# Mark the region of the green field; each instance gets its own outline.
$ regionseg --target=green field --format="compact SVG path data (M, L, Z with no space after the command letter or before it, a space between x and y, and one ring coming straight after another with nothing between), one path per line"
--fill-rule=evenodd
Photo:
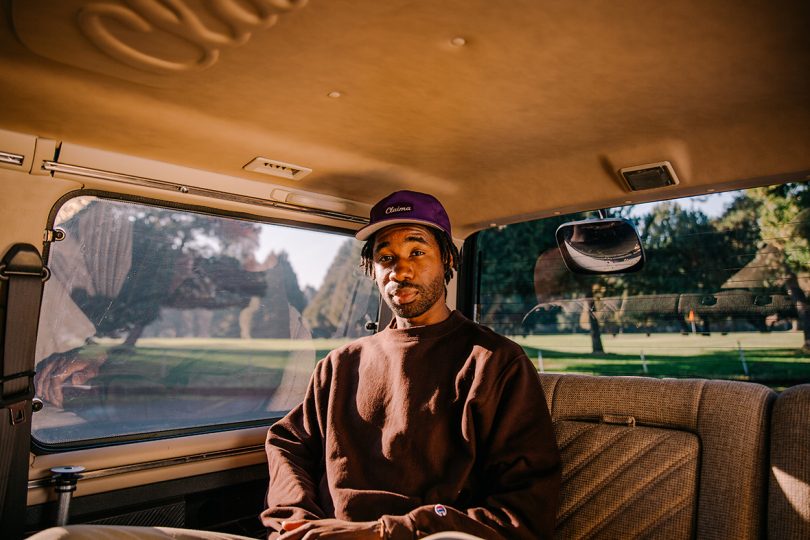
M207 424L221 424L258 420L286 411L300 399L317 360L349 340L310 340L258 339L150 338L139 340L135 348L123 348L118 340L103 339L82 349L79 357L94 358L105 357L92 379L65 392L64 410L50 406L38 414L35 429L39 441L54 443L183 428ZM728 379L762 383L779 391L789 386L810 382L810 356L801 353L802 334L798 332L748 333L723 335L625 334L603 336L604 354L592 355L589 334L514 337L541 371L549 372L662 377ZM277 405L278 396L286 400L284 405Z
M778 332L766 333L748 332L723 335L717 332L707 336L700 334L683 335L679 334L623 334L602 336L605 354L592 355L590 336L585 334L513 337L536 363L546 372L581 373L600 375L633 375L657 377L691 377L740 380L758 382L778 389L796 384L810 382L810 356L800 352L803 337L801 332Z
M800 352L803 337L801 332L746 333L708 334L623 334L602 336L605 354L592 355L590 338L588 334L543 335L512 338L523 346L529 356L543 371L584 373L600 375L643 375L655 377L696 377L756 381L777 388L810 381L810 356ZM191 375L190 371L224 374L239 371L275 371L283 369L295 352L314 351L313 360L321 358L330 350L343 344L349 340L326 340L298 341L279 339L263 339L251 340L203 338L163 339L141 339L136 348L126 353L130 358L159 369L165 377L168 371L181 378ZM114 350L116 343L109 340L98 345Z

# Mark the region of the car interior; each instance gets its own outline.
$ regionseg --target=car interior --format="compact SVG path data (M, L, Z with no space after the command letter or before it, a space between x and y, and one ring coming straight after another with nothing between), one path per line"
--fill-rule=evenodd
M556 538L810 538L810 3L796 0L675 2L522 0L505 4L480 0L0 0L0 353L2 357L0 448L0 536L15 540L60 524L180 527L266 538L259 519L269 478L263 444L268 427L300 402L317 361L337 346L385 328L393 316L358 263L362 242L353 239L375 202L398 189L431 193L446 207L463 261L447 290L448 306L519 343L538 369L563 460Z

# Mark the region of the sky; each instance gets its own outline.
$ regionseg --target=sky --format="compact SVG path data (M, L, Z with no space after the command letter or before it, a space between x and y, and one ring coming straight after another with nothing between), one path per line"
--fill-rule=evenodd
M263 225L259 240L260 244L256 257L258 261L263 261L270 252L287 251L290 263L298 278L299 286L302 290L307 286L319 288L339 248L349 237L332 233L317 231L311 231L289 227L267 225Z
M681 206L691 210L700 210L710 218L714 218L720 216L728 205L742 192L740 191L730 191L728 192L711 194L683 199L675 199L669 202L675 202ZM654 202L635 205L631 212L632 216L636 217L648 214L654 207L668 201L658 201Z

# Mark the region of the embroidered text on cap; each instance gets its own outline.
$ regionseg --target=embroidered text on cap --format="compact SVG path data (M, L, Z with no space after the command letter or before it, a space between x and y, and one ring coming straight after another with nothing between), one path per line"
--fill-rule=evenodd
M438 229L446 233L448 237L452 237L451 227L449 218L443 206L434 196L424 193L406 190L402 190L393 193L382 199L371 208L368 225L359 230L354 236L359 240L367 240L377 231L388 226L398 224L415 224L424 225Z

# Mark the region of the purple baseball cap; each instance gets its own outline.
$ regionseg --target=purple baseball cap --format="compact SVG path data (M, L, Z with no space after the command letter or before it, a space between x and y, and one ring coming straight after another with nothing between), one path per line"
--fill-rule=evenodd
M424 225L444 231L452 239L450 220L442 204L434 197L428 194L405 190L393 193L382 199L370 211L370 223L355 234L357 240L365 240L382 228L397 224L406 224L411 223Z

